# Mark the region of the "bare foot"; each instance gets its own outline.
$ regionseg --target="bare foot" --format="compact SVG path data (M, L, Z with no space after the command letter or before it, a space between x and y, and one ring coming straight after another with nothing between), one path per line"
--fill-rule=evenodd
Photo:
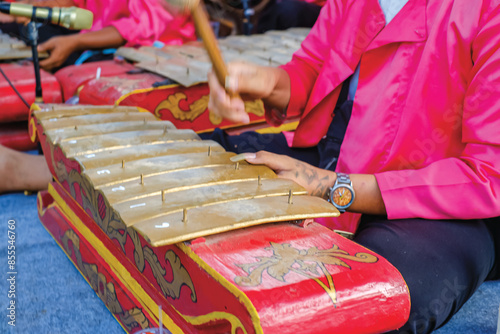
M48 188L48 183L52 180L52 176L46 163L45 156L29 154L13 150L0 145L0 193L29 190L29 191L35 191L44 190Z

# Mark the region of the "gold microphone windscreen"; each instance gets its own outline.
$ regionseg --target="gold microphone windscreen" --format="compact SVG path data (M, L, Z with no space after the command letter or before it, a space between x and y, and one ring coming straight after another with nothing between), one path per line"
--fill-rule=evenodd
M60 25L69 29L76 30L80 30L91 29L93 22L93 14L91 11L80 8L74 7L65 7L63 8L53 8L52 23ZM59 15L55 14L59 12Z

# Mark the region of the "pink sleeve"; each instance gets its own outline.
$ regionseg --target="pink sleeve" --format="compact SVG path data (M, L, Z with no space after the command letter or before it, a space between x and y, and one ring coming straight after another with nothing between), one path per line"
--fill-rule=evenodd
M170 44L180 44L195 39L194 28L190 22L188 16L179 16L175 18L158 2L162 0L130 0L127 5L131 15L114 21L109 24L115 27L127 42L127 46L151 45L158 40Z
M334 0L332 1L327 1L326 5L323 7L316 23L302 44L300 49L294 54L293 59L281 67L286 71L290 77L291 85L291 96L288 108L288 114L301 114L307 103L307 101L323 63L329 55L331 47L330 46L331 37L334 33L335 22L339 22L341 15L341 0Z
M464 102L462 120L462 138L465 148L459 157L440 160L418 170L404 170L383 172L376 175L387 210L390 219L418 217L433 219L470 219L500 216L500 61L500 11L498 8L487 16L489 21L481 25L478 33L472 44L473 69L468 78L469 83Z

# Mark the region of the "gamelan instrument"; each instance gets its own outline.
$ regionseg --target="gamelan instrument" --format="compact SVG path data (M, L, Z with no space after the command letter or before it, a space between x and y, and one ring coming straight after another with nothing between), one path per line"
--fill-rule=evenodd
M206 82L208 73L212 68L209 55L199 42L185 44L181 46L166 46L161 49L150 47L142 47L138 49L123 47L117 50L116 55L135 62L135 66L169 78L186 87ZM217 41L224 61L229 62L238 60L265 66L277 66L282 65L290 61L294 52L300 48L300 44L308 34L310 28L291 28L284 31L270 31L263 34L230 36Z
M331 204L317 197L308 196L303 188L291 181L279 178L267 167L234 160L235 154L227 152L215 142L201 140L193 130L178 130L169 122L156 119L152 114L135 107L45 105L40 107L33 105L30 121L30 134L39 139L54 179L48 190L38 195L39 216L44 225L128 333L159 326L158 310L161 305L161 322L173 333L378 333L398 328L406 322L410 308L408 289L399 272L383 258L313 221L316 217L337 216L338 212Z
M27 61L19 61L33 56L31 50L23 41L0 32L0 68L1 72L0 79L0 104L2 112L0 114L0 145L20 150L27 150L35 148L29 137L27 129L27 122L29 114L29 105L35 101L35 76L33 64ZM56 78L48 72L42 71L41 75L41 79L45 101L52 103L58 103L62 102L61 91L59 84ZM28 105L26 105L12 87L12 85L16 88L19 94L24 98ZM43 57L47 57L48 53L44 52L39 54Z
M224 128L236 127L235 124L210 114L207 110L209 89L207 83L207 74L213 68L210 58L199 41L178 46L166 46L162 48L148 47L134 48L122 47L117 50L116 56L133 63L113 61L83 64L79 66L70 66L61 70L56 73L66 99L77 93L81 104L139 106L153 113L159 118L171 121L177 128L190 128L197 132L210 131L217 127ZM306 28L293 28L283 31L270 31L264 34L245 36L230 36L217 41L225 62L240 60L267 66L279 66L289 61L310 29ZM252 123L260 124L265 122L264 107L261 101L250 101L246 106ZM292 117L300 115L288 115Z

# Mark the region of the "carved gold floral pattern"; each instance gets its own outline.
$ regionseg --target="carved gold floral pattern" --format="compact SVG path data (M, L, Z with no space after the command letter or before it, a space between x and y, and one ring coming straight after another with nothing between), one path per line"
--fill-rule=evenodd
M178 92L168 96L167 99L160 102L156 108L154 113L157 117L162 118L160 111L166 109L170 111L174 118L183 121L188 121L192 122L202 114L208 107L209 96L207 95L202 96L191 104L189 106L189 110L185 110L181 109L179 104L181 100L186 100L187 98L186 94L182 92ZM256 100L254 101L245 101L245 110L248 112L260 117L264 116L265 111L263 101L261 100ZM219 125L222 121L221 117L210 112L209 117L210 122L215 125Z
M129 236L134 248L134 255L135 265L141 273L144 272L146 261L149 265L158 285L161 289L165 297L176 299L180 298L180 294L182 286L187 286L191 292L191 300L196 303L197 297L194 285L189 273L181 263L180 258L171 250L167 251L164 258L165 264L171 265L173 277L172 281L167 281L164 276L166 272L164 268L153 251L148 245L142 246L138 233L132 228L127 228L120 218L116 211L112 209L108 203L100 206L100 201L104 201L101 193L93 188L87 178L74 169L68 171L63 161L59 161L55 162L54 153L54 146L51 146L51 158L57 177L60 183L67 182L70 186L70 191L72 198L82 198L82 207L105 233L112 240L116 240L124 254L126 254L125 245ZM102 215L99 212L99 206L104 210Z
M249 276L238 276L234 279L237 285L249 287L254 287L261 284L264 271L270 276L278 281L285 282L285 277L289 272L294 272L313 280L321 286L329 295L334 305L337 303L337 299L336 292L332 277L325 265L332 265L341 266L350 269L352 268L342 259L365 263L374 263L379 260L376 256L366 253L357 253L353 256L346 251L342 250L336 245L329 249L321 250L316 247L311 247L307 250L294 248L289 244L280 244L271 242L271 247L266 247L265 250L271 250L274 255L267 257L262 256L256 257L260 262L241 264L235 264L246 272ZM327 285L319 278L324 275L327 281Z
M247 113L251 113L256 115L260 117L264 116L265 112L263 101L259 99L260 100L249 101L245 101L245 109Z
M141 309L135 308L125 311L122 308L117 298L114 284L110 282L107 282L105 275L99 272L97 265L83 262L80 250L80 239L76 233L70 229L65 232L61 239L62 246L65 251L71 258L74 253L76 260L76 264L81 273L86 277L89 283L99 297L105 304L110 311L119 318L122 324L126 327L127 331L131 331L138 326L142 329L150 327L150 323L142 311Z
M160 110L165 109L170 111L174 118L182 121L186 120L192 122L204 112L207 108L209 99L208 95L203 96L189 105L189 110L185 111L180 108L179 102L188 98L183 92L178 92L171 95L165 100L159 103L155 110L155 115L160 118L161 118Z

